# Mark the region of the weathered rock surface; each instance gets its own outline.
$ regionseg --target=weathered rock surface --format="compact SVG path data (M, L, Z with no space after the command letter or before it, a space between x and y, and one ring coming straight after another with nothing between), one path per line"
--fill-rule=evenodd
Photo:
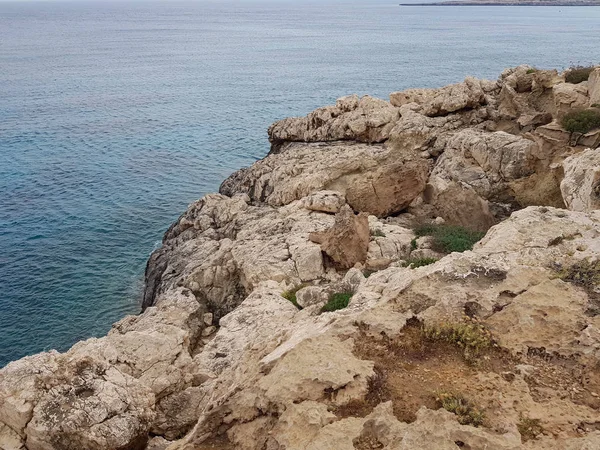
M334 225L327 231L311 233L308 238L314 242L320 244L321 250L327 254L340 268L345 269L351 268L357 263L362 263L366 262L369 243L369 226L367 214L361 213L356 216L350 207L346 206L336 215Z
M600 449L600 298L597 267L600 256L598 129L585 136L570 135L560 126L560 115L575 107L592 105L598 86L598 68L584 84L570 85L559 73L522 66L505 71L496 82L472 79L441 89L410 90L392 94L391 103L367 97L348 96L303 118L281 120L269 129L273 151L264 159L230 176L221 187L221 194L210 194L195 202L166 232L162 246L148 262L143 313L120 320L105 337L80 342L63 354L52 351L25 358L0 369L0 450L94 450L313 449L484 449ZM459 224L488 233L470 252L439 254L431 237L417 237L411 228L422 223ZM483 414L478 428L440 406L439 393L455 393ZM464 341L436 339L446 326L474 333L487 344L475 351ZM348 306L329 313L322 309L334 293L352 293ZM406 266L417 258L440 259L434 263L413 269ZM539 426L532 437L523 426L530 420Z
M600 150L595 150L589 149L581 153L566 158L563 164L564 168L564 177L561 183L561 190L565 203L569 209L577 211L588 211L596 209L600 209Z
M300 118L290 118L274 123L268 130L270 140L276 150L279 143L288 141L311 142L318 142L344 140L372 143L381 142L387 139L395 121L399 118L399 111L387 101L367 96L359 98L356 95L342 98L337 101L335 106L329 106L317 109L306 117Z

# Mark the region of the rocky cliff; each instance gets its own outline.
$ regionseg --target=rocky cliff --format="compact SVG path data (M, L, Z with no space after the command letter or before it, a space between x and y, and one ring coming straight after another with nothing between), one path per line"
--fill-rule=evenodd
M118 321L106 337L79 342L66 353L46 352L13 362L0 371L0 449L59 450L166 450L241 449L245 450L406 449L522 449L589 450L600 449L600 129L566 132L563 117L577 110L593 110L600 101L600 68L579 84L565 82L565 74L523 66L505 71L496 82L472 78L440 89L412 89L391 94L390 101L350 95L305 117L285 119L269 127L271 150L266 158L230 176L216 193L194 202L165 235L162 246L148 261L143 313Z

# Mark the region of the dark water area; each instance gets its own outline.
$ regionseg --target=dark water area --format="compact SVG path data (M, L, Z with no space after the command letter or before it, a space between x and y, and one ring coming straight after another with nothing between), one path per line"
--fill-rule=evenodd
M15 358L49 349L65 350L78 340L106 333L115 320L138 312L146 258L159 243L164 231L192 201L215 189L229 173L267 154L266 128L276 119L304 114L349 93L368 94L385 98L393 91L413 87L435 87L463 80L468 75L495 79L504 68L524 63L547 68L600 61L600 7L512 7L399 7L395 3L303 4L299 2L271 3L138 2L0 3L0 367Z

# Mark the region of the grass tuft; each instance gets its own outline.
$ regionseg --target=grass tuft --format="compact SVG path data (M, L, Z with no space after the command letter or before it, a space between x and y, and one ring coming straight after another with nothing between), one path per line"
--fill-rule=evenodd
M434 258L427 257L424 257L420 258L410 258L405 261L402 265L404 267L409 267L413 269L420 267L426 266L434 263L438 261L438 259Z
M532 74L536 72L537 72L538 69L534 68L531 68L527 70L526 73L527 74Z
M485 415L481 410L477 408L462 395L444 391L436 393L436 400L441 407L458 416L459 423L463 425L471 425L475 427L482 425L485 419Z
M330 297L327 303L322 307L321 312L330 312L346 308L348 305L353 294L351 293L333 293Z
M464 350L464 356L467 361L473 361L480 356L483 351L492 347L494 343L490 332L481 324L474 319L468 318L465 322L453 323L444 323L434 326L424 327L423 331L425 338L431 341L440 341L449 343L458 346Z
M517 425L518 430L521 436L522 443L527 441L536 439L540 435L544 433L544 429L541 425L540 419L532 419L527 417L521 416L519 423Z
M289 301L300 310L304 309L299 305L297 301L296 294L298 291L307 286L304 284L302 284L294 288L284 292L281 294L283 298L287 299Z
M451 225L444 225L430 224L423 225L415 229L416 236L433 236L433 250L445 253L459 252L463 252L468 250L472 250L474 244L483 238L486 233L469 230L463 227Z
M578 110L569 112L563 117L561 122L564 129L572 133L576 132L584 134L596 128L600 127L600 109L585 109L583 110Z

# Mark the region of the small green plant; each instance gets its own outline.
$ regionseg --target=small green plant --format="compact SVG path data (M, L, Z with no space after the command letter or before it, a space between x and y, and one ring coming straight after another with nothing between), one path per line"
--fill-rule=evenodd
M330 312L345 308L347 307L353 294L345 292L346 293L335 293L331 295L327 303L322 307L321 312Z
M485 419L485 414L464 397L462 395L450 392L436 392L436 400L441 407L450 412L458 416L458 422L463 425L471 425L475 427L482 425Z
M424 337L431 341L446 342L458 346L464 350L464 356L467 361L474 361L483 351L492 347L494 343L490 332L484 326L474 319L466 318L464 322L452 323L443 323L435 326L423 327Z
M540 435L544 433L544 429L541 425L540 419L532 419L527 417L521 416L519 423L517 425L518 430L521 436L522 443L527 441L536 439Z
M526 73L527 74L532 74L536 72L537 72L538 69L534 68L531 68L527 70Z
M375 237L384 237L386 236L384 232L383 231L379 229L374 229L376 230L372 230L370 234Z
M375 270L368 269L364 269L366 270L363 270L363 275L365 278L369 278L372 274L376 272Z
M418 246L416 238L414 238L411 240L410 247L411 245L411 250L416 250Z
M302 284L294 288L284 292L281 294L283 298L287 299L289 301L300 310L303 309L298 303L297 301L296 294L299 290L306 286L305 284Z
M600 108L600 103L595 103L590 106L593 108Z
M461 226L447 225L428 224L416 228L414 233L418 236L433 236L433 249L440 252L446 253L459 252L463 252L468 250L472 250L474 244L483 238L486 233L470 230Z
M596 128L600 127L600 110L594 109L587 109L583 110L578 110L567 113L562 119L562 125L565 130L571 132L571 133L576 132L584 134Z
M436 258L424 257L420 258L410 258L405 261L402 265L404 267L408 267L412 268L412 269L429 265L434 263L438 261Z
M565 76L565 81L569 83L576 84L580 83L584 81L587 81L591 73L595 67L593 66L573 66L568 69Z

